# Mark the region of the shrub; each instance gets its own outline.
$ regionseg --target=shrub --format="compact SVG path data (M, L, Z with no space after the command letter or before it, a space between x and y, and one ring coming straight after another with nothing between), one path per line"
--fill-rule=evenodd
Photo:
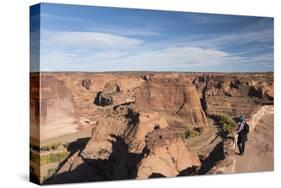
M185 138L185 133L184 132L181 132L177 133L177 136L181 138L183 141Z
M54 168L50 168L49 170L48 168L48 176L50 176L54 174L55 173L55 169Z
M177 133L177 134L182 140L195 137L198 136L200 136L203 130L203 128L189 128L185 129Z
M235 121L230 117L228 115L222 114L216 114L212 116L214 117L214 118L217 122L222 128L225 133L228 134L232 132L236 125Z
M41 147L40 150L43 151L57 150L59 147L60 146L63 144L59 143L55 143L53 144L52 144L44 146Z
M200 128L194 128L192 129L187 129L184 134L186 139L188 138L192 138L198 136L200 136L202 132L202 129Z

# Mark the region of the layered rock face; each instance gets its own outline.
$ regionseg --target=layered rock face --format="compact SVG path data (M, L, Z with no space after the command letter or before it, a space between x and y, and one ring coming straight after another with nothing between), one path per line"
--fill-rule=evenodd
M30 137L33 141L34 139L36 143L39 143L40 137L40 126L39 128L40 120L40 97L40 83L39 74L34 73L30 75Z
M143 113L147 113L156 112L169 123L170 127L174 124L186 127L209 127L205 116L217 113L225 113L232 116L237 116L241 114L249 115L254 111L256 107L266 103L273 103L274 94L273 85L273 76L271 73L249 74L224 74L214 73L204 74L198 73L194 74L174 73L158 73L145 74L141 73L131 74L105 73L107 74L77 73L41 73L40 77L42 84L36 88L41 92L43 102L41 103L36 99L31 99L31 110L42 105L42 119L44 124L54 130L61 125L71 125L75 124L78 129L82 129L86 127L93 127L102 118L107 114L106 109L119 105L126 104L135 104L136 108ZM32 87L32 92L36 91L35 82ZM34 112L31 118L36 120ZM59 136L59 134L54 135L50 134L50 137ZM36 79L39 80L39 74Z
M47 180L45 183L55 183L70 182L89 181L108 180L129 179L133 178L142 179L157 177L171 177L179 175L185 171L200 166L200 161L197 155L186 148L185 144L180 138L176 136L175 131L168 128L162 128L161 125L153 128L153 130L147 133L138 133L141 128L142 132L147 128L142 128L139 126L146 126L143 124L132 124L132 127L125 129L126 125L128 126L128 122L119 122L114 125L114 130L109 131L109 128L106 132L104 126L113 126L112 124L102 124L100 128L97 127L97 131L93 131L93 134L90 140L85 147L72 155L61 167L54 176ZM132 141L136 140L142 136L140 135L146 135L140 140L144 140L146 146L138 153L131 150L132 145Z
M231 74L227 75L221 74L206 74L196 77L193 82L201 96L201 100L203 101L203 107L207 114L224 113L233 116L238 116L242 114L247 116L251 114L255 109L255 107L260 106L264 103L273 103L274 96L273 83L273 75L269 73L267 74L251 74Z
M156 77L151 80L144 83L136 90L136 105L143 111L156 111L160 113L165 116L172 116L181 118L185 120L186 125L190 125L194 127L204 127L208 126L205 114L201 106L201 102L195 87L192 83L189 78L183 78L175 77L177 78Z
M257 108L263 104L273 103L273 79L272 74L220 74L214 73L206 74L196 73L190 74L184 73L52 73L41 73L41 85L32 89L35 93L40 86L41 98L31 100L34 125L38 122L36 118L35 110L39 105L41 121L40 130L42 134L41 139L49 139L85 130L91 130L92 134L86 145L72 152L66 161L60 164L53 176L47 179L45 183L76 182L83 181L125 179L136 178L141 179L155 177L169 177L192 173L197 173L194 169L202 165L196 153L187 148L183 138L178 137L177 131L193 128L202 128L203 132L209 129L208 115L223 113L233 116L243 115L251 115ZM214 173L221 171L215 168ZM222 164L222 168L228 165Z
M131 107L127 106L120 109L115 109L112 116L105 117L101 120L99 122L93 129L91 138L83 151L81 155L86 158L91 159L108 159L112 151L112 142L114 141L114 137L120 137L128 146L128 150L130 143L134 142L134 137L137 130L137 126L139 125L139 113L134 111Z
M36 131L36 126L39 126L40 134L38 133L40 140L43 140L71 133L76 132L76 116L73 99L69 89L66 87L64 82L53 77L41 77L39 80L39 74L35 79L39 81L38 86L40 86L40 89L35 87L35 83L31 82L32 93L38 90L38 97L31 100L32 103L31 108L32 113L31 119L39 120L33 125ZM31 93L32 97L37 95L34 95Z

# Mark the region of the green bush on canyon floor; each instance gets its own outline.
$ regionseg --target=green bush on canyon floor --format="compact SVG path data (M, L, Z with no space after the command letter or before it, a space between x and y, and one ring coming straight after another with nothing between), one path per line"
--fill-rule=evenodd
M233 130L236 126L236 124L234 120L229 116L225 114L214 114L213 117L222 128L225 133L228 134L232 132L233 132Z
M66 159L66 158L69 154L70 153L66 151L62 151L62 152L51 153L42 155L31 152L30 153L30 160L37 164L38 165L44 165L50 163L59 162L65 159Z
M46 155L42 155L40 158L40 164L43 165L45 164L52 163L64 160L69 154L69 152L65 151L62 152L52 153Z
M192 137L200 136L202 134L203 130L203 128L188 128L183 131L179 133L178 132L179 137L181 137L183 139L194 138Z
M60 143L53 143L53 144L42 146L40 149L41 151L45 151L56 150L63 144Z

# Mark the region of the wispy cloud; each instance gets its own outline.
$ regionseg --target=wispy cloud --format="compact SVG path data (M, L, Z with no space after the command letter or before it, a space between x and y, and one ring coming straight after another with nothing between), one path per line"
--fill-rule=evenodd
M98 27L93 27L89 28L89 30L99 32L109 33L113 33L117 35L128 36L136 36L140 37L145 36L159 36L164 34L159 31L159 30L157 31L154 27L150 27L136 28L138 27L132 28L128 28L113 26L102 26Z
M241 22L241 17L240 19L236 16L237 17L230 16L232 15L226 16L228 15L214 14L199 14L193 13L191 14L186 16L187 19L193 23L198 24L214 24L231 23L237 23Z
M257 55L255 58L251 58L244 57L239 54L230 53L216 48L224 45L221 43L229 43L238 40L238 36L234 35L232 37L222 36L222 39L213 38L204 40L194 40L184 44L182 41L163 42L159 42L152 45L138 39L101 33L91 32L47 32L48 34L43 37L43 46L50 47L42 50L41 64L48 70L52 70L55 66L57 70L80 70L105 71L114 70L118 71L125 70L148 70L171 71L192 70L199 67L207 67L230 64L234 65L238 63L247 64L252 62L259 63L272 62L272 54ZM246 34L240 38L248 36L247 41L251 36L254 41L256 37L263 35L254 33L255 34Z
M91 20L83 19L72 17L60 16L51 14L41 13L41 18L46 19L44 20L59 22L64 22L62 23L68 22L71 24L75 24L79 23L81 25L83 22L83 27L79 28L81 31L88 32L95 32L106 33L125 36L156 36L163 35L160 30L162 30L158 27L154 26L133 27L128 28L126 27L122 27L114 24L110 25L97 22L95 20Z
M42 13L40 13L40 17L43 19L48 20L52 20L52 21L54 20L66 22L68 21L71 22L80 22L78 23L88 22L88 21L83 19L72 17L66 16L68 17L64 16L60 16L52 14Z
M95 32L70 32L64 31L66 32L54 31L47 31L42 33L42 41L41 43L43 48L49 49L56 48L64 50L76 49L93 50L98 50L125 49L134 47L139 45L143 43L143 41L139 39L130 38L122 36L105 33Z
M225 48L231 46L235 46L253 43L265 43L272 42L273 40L273 30L271 29L266 29L258 31L242 32L241 32L222 34L202 35L194 36L185 40L184 39L181 41L188 43L193 46L197 46L204 47L209 48L207 47L221 48Z

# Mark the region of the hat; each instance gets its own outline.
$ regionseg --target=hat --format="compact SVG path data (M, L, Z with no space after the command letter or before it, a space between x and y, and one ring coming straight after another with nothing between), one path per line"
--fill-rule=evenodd
M245 120L245 116L243 115L242 115L239 117L240 121L244 121Z

